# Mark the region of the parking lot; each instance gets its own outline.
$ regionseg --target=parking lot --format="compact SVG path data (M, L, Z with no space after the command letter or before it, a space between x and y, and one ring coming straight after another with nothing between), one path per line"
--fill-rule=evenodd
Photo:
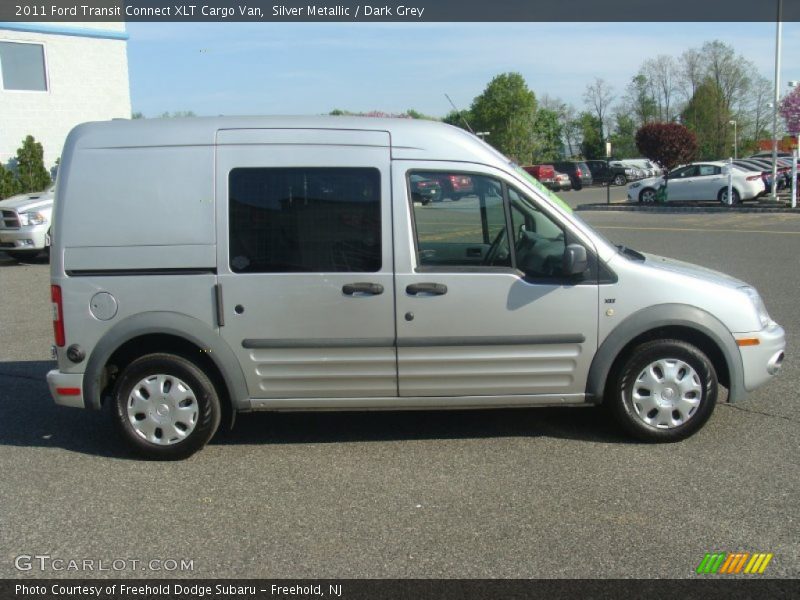
M720 403L707 426L688 441L667 445L638 444L623 435L594 408L440 412L253 414L240 416L237 425L188 461L173 463L142 462L121 449L107 415L54 406L45 383L52 337L46 263L18 264L0 255L0 542L0 577L63 576L331 578L386 578L691 577L707 551L774 552L765 576L800 577L800 438L796 391L800 385L798 368L800 216L785 214L670 214L585 212L579 214L615 242L724 271L758 287L773 318L785 327L788 338L787 359L780 377L735 406ZM192 560L191 571L127 570L114 573L16 570L16 556L45 554L69 560ZM563 194L570 203L593 202L604 188Z

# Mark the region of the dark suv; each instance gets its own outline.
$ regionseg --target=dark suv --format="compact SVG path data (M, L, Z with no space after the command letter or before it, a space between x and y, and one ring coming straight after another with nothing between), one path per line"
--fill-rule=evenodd
M591 185L593 181L591 171L584 161L564 161L554 163L555 170L568 175L572 184L573 189L578 190L582 189L582 187Z
M600 184L608 184L609 182L619 186L625 185L628 181L636 178L634 175L635 171L631 168L620 164L614 164L604 160L587 160L585 162L591 171L593 182Z

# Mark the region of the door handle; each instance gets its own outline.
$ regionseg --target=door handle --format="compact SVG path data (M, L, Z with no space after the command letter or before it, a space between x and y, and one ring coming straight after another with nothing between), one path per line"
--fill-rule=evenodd
M345 284L342 288L342 293L349 296L360 295L379 295L383 293L384 289L383 285L366 282L355 282L357 283Z
M422 294L427 295L443 295L447 293L447 285L436 283L418 283L416 284L411 284L406 287L406 293L414 296Z

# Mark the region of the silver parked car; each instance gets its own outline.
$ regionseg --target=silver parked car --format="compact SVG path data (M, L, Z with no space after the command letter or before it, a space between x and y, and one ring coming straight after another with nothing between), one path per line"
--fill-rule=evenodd
M67 137L56 193L51 279L57 368L46 377L56 403L98 410L106 402L121 436L140 453L153 458L184 458L206 445L223 419L248 411L423 409L604 405L630 434L649 441L679 441L700 429L714 410L719 384L728 388L728 401L739 401L779 372L784 356L784 330L771 319L757 290L742 281L696 266L615 246L593 230L547 189L483 141L460 129L429 121L338 117L253 117L119 121L80 125ZM468 182L469 189L458 202L414 202L420 180Z

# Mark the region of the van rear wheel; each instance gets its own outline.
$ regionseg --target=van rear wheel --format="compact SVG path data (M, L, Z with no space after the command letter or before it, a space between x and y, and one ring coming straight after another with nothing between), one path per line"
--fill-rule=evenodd
M118 429L128 444L139 454L148 458L160 460L176 460L186 458L204 447L219 427L221 415L219 397L212 382L194 363L178 355L158 353L141 356L125 368L115 384L113 395L113 417Z
M614 381L610 381L606 401L612 414L620 425L630 434L645 441L654 442L670 442L685 439L700 429L711 416L717 400L718 382L714 368L707 356L695 346L680 340L655 340L643 344L633 349L622 362Z

